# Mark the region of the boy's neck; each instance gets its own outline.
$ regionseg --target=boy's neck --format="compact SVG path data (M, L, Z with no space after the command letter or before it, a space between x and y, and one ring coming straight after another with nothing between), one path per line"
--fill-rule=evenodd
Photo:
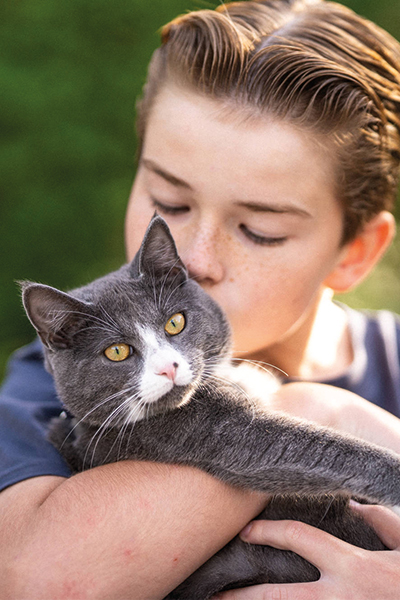
M263 360L278 367L287 373L290 377L294 377L309 381L330 379L340 375L346 370L353 360L353 349L345 311L332 301L332 294L329 289L322 293L319 301L298 330L283 342L272 347L251 357L255 360Z

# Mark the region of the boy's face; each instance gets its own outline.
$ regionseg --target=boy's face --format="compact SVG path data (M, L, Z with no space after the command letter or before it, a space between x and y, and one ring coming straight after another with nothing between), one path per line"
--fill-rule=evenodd
M148 123L141 161L131 196L126 219L126 241L129 260L136 253L148 224L155 210L167 220L181 256L190 273L225 310L233 329L235 354L248 358L257 351L282 343L294 336L306 343L311 325L326 279L341 257L342 212L335 195L333 160L318 142L290 125L263 117L244 120L242 112L226 109L221 103L172 86L160 92Z

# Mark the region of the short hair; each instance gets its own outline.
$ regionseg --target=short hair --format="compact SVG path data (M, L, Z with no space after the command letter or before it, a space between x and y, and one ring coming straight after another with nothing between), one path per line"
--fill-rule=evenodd
M162 46L156 50L152 58L142 98L139 102L137 126L139 143L143 142L147 120L159 92L168 81L175 81L203 95L227 102L230 106L253 111L259 115L267 114L323 136L333 150L333 163L336 167L336 193L343 207L344 221L342 244L352 240L368 221L381 211L393 209L398 186L400 155L400 45L393 37L376 25L339 4L322 0L251 0L220 5L216 10L198 10L178 17L162 28Z

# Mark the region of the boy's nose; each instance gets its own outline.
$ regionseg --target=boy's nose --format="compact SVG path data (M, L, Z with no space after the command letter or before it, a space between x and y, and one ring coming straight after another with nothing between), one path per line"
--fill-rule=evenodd
M191 277L195 278L200 283L217 284L224 278L224 249L217 231L201 230L194 231L186 240L185 247L180 253L181 257L189 272Z

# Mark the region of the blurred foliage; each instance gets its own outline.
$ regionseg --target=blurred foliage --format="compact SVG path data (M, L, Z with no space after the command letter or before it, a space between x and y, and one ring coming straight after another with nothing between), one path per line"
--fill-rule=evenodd
M0 333L0 377L8 353L34 338L33 331L23 312L15 279L31 279L66 288L75 287L120 265L124 260L123 228L124 212L134 174L135 139L134 130L135 100L141 91L150 57L159 40L158 30L165 22L188 9L214 6L208 2L185 0L115 0L111 2L104 0L14 0L0 4L0 191L1 195L0 222Z
M202 0L70 0L14 0L0 4L0 190L1 196L0 219L0 378L6 357L12 350L33 339L33 331L23 312L15 279L32 279L67 288L81 284L118 266L124 259L123 226L125 206L134 174L135 145L134 124L135 99L140 93L151 53L158 43L158 28L177 14L196 8L212 8L220 3ZM394 248L369 284L344 299L355 306L386 307L400 311L400 283L396 273L400 249ZM376 22L396 36L400 35L399 10L396 0L346 0L347 5Z

